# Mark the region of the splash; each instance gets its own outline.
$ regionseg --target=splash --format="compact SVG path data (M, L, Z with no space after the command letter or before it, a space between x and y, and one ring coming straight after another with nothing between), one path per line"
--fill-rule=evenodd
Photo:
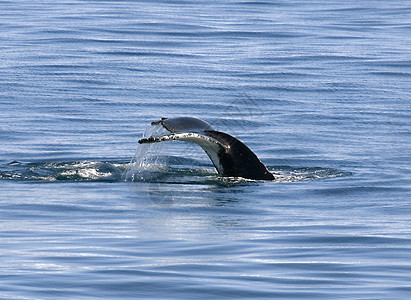
M158 176L159 173L166 169L165 156L161 154L164 152L164 147L160 144L138 144L136 151L133 157L128 166L123 174L123 180L128 181L144 181L152 179ZM146 128L142 138L153 136L158 136L166 133L165 129L161 126L150 126Z

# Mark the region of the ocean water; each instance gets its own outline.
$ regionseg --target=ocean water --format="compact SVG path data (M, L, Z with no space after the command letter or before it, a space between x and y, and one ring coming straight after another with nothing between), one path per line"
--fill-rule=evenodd
M226 298L387 299L409 299L411 295L411 87L411 7L409 1L181 1L88 1L84 0L46 1L1 1L0 6L0 299L222 299ZM222 178L216 174L210 161L198 146L176 142L140 147L137 140L157 130L149 124L161 117L190 116L204 119L217 129L233 135L249 146L278 178L273 182L249 181L238 178Z

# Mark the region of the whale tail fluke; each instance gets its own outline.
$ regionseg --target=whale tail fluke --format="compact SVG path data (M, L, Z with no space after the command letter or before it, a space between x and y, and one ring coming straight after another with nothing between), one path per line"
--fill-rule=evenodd
M224 176L239 177L256 180L275 180L273 174L268 171L266 167L250 149L243 143L234 137L226 133L214 130L212 126L206 122L195 118L184 117L168 119L164 118L160 120L152 123L152 125L161 125L171 133L169 134L156 137L151 137L140 139L138 143L154 143L173 140L178 140L197 144L205 151L213 163L218 173Z

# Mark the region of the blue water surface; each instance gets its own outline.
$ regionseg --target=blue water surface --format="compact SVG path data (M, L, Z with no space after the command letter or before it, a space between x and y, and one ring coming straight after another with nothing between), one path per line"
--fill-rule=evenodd
M0 6L0 242L0 299L216 299L220 298L405 299L411 298L411 121L411 7L409 1L200 1L88 1L84 0L40 1L1 1ZM149 124L163 117L188 116L204 119L217 129L232 134L248 145L277 177L273 183L218 177L206 155L196 145L174 142L143 148L136 141L153 130Z

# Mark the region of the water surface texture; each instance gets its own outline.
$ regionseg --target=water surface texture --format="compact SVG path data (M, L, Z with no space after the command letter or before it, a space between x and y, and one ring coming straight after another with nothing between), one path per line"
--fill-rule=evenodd
M32 1L1 1L0 7L0 299L216 299L220 298L409 299L411 295L411 173L410 169L411 129L411 9L409 1L181 1ZM195 116L240 139L254 151L278 180L271 183L219 177L208 158L198 146L175 142L139 147L137 140L157 130L149 125L162 117Z

